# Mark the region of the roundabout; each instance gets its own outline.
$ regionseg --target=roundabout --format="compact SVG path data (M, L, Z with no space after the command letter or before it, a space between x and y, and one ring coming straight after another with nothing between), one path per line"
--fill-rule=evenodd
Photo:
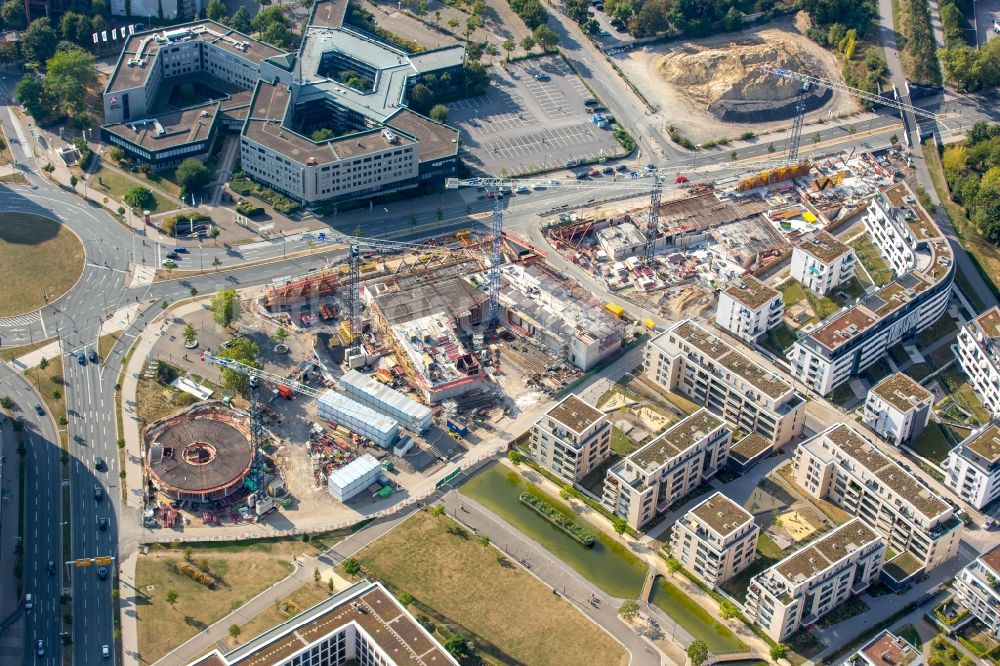
M5 279L0 286L0 317L19 315L34 311L55 300L73 288L82 275L84 267L84 247L78 236L66 226L50 218L29 213L4 213L0 218L0 265L4 266Z

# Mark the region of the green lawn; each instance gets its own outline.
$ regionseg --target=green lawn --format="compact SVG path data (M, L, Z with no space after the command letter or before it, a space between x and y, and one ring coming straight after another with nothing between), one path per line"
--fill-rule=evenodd
M972 388L963 372L955 365L940 373L938 377L951 397L977 420L979 424L987 423L992 417Z
M912 624L908 624L893 633L905 640L919 652L922 652L923 646L923 642L920 637L919 633Z
M873 244L867 235L862 235L850 244L855 249L858 259L867 271L877 286L883 286L892 280L892 273L879 253L878 249Z
M766 533L762 531L759 536L758 540L757 549L758 553L764 558L768 558L774 560L778 560L784 557L784 552Z
M838 624L863 613L871 609L860 597L851 597L833 609L825 615L817 622L817 626L822 629Z
M933 640L931 644L931 654L928 663L930 663L930 659L936 658L942 666L958 666L960 660L962 655L958 648L942 634Z
M662 394L662 397L669 401L674 406L687 416L699 410L701 406L682 395L672 391L667 391Z
M939 340L944 339L957 331L957 326L955 322L949 314L946 313L933 324L919 333L916 338L919 346L924 348Z
M628 455L639 448L637 444L621 430L616 427L612 427L610 446L613 451L623 457Z
M89 178L90 188L104 192L115 199L120 201L126 191L135 185L144 185L140 181L132 179L117 171L103 167L96 173ZM149 210L154 213L161 213L179 208L179 204L168 199L156 191L151 189L154 202Z
M912 449L919 455L937 464L946 459L951 447L950 443L938 423L932 421L928 423L926 428L919 438L910 442L907 446Z
M805 288L795 280L787 280L780 288L786 310L795 305L805 301L813 312L816 319L822 320L839 310L843 305L839 300L826 296L820 296Z
M861 376L869 381L870 384L873 385L891 374L892 370L890 364L883 358L881 358L861 372Z
M741 603L745 603L748 591L750 580L756 575L769 568L779 560L765 556L761 552L758 543L758 557L749 567L721 585L721 588L730 596L734 598Z
M848 294L852 298L857 299L864 295L866 286L856 275L847 283L839 287L838 290L843 291Z
M761 346L770 351L780 358L784 357L786 349L794 344L796 338L792 331L785 323L782 323L767 333L767 335L761 341Z
M786 310L792 305L798 303L806 298L805 290L799 282L790 279L781 285L779 289L781 291Z

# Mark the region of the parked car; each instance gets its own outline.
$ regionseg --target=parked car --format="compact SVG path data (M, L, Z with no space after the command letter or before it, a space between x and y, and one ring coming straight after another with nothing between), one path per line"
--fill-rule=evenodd
M170 252L169 252L165 255L167 259L170 259L175 260L179 259L179 255L176 252L172 251Z
M184 254L189 253L189 251L186 247L180 246L178 246L174 248L173 252L179 254Z
M164 268L172 268L176 267L176 263L171 259L167 258L162 261L161 264Z

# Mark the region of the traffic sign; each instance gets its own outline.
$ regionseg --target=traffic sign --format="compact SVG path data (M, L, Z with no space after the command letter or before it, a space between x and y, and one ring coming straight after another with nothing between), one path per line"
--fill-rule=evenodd
M113 561L113 557L98 557L94 560L97 565L110 565Z
M91 559L87 558L85 559L77 559L75 562L75 566L79 568L84 567L89 567L92 563Z

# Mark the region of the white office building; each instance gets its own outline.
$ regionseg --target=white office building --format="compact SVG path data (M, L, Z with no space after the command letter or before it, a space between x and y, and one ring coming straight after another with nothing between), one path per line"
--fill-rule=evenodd
M977 509L982 509L1000 496L1000 425L994 421L972 434L951 450L947 459L943 464L947 472L944 483L960 497Z
M767 439L777 449L801 433L805 418L805 401L776 371L767 369L749 358L721 338L690 319L686 319L674 324L669 330L648 341L644 365L647 378L666 391L676 391L721 417L744 433L756 432Z
M996 418L1000 418L1000 308L994 307L976 317L960 330L958 336L958 359L973 388L985 406Z
M672 503L684 496L704 480L710 478L727 462L732 432L722 420L706 410L702 409L672 426L651 441L612 466L607 472L601 501L607 509L625 520L635 529L640 529L658 514L666 512Z
M861 594L871 584L876 581L882 569L886 548L883 538L859 519L853 519L774 565L751 579L744 611L749 619L761 627L773 641L782 642L802 627L813 624L850 597Z
M577 482L602 463L610 454L611 423L603 413L576 396L571 394L552 407L542 415L532 428L528 452L535 460L571 485Z
M929 420L931 409L934 399L933 393L908 376L902 373L895 373L885 378L869 390L863 413L863 422L883 439L897 447L916 439L921 435Z
M751 274L734 279L719 295L716 319L716 324L736 336L752 344L769 331L781 323L784 310L782 295L779 291L762 282Z
M817 231L804 236L794 245L790 266L791 277L816 294L825 295L833 292L841 285L850 281L854 274L856 263L855 250L826 231Z
M908 256L912 261L905 271L899 271L896 278L876 292L866 295L855 304L824 320L816 329L796 340L788 355L793 376L819 394L825 395L882 358L890 348L906 337L932 325L946 312L954 276L952 251L948 242L927 213L919 205L911 202L912 194L903 182L876 195L869 207L865 226L884 224L909 229L910 236L883 234L873 240L886 243L912 243L908 251L879 247L880 251L897 259Z
M754 561L760 528L755 524L751 514L721 493L717 492L690 510L674 524L670 541L670 553L689 571L700 578L707 586L715 588L746 569Z

